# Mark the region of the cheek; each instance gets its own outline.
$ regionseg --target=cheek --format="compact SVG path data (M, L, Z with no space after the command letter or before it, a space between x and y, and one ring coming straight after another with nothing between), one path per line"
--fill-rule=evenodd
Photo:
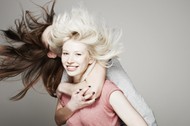
M66 62L66 57L65 56L61 56L62 65L63 64Z
M82 63L81 63L85 69L86 68L88 67L90 63L89 62L89 58L84 58Z

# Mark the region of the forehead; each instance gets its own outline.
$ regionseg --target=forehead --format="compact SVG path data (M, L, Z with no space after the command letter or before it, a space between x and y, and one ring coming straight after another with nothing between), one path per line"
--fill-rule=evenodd
M47 27L42 34L42 35L41 37L42 41L47 48L48 46L48 39L50 31L52 28L51 24L50 26Z
M63 45L63 50L72 51L84 51L82 52L87 51L87 45L79 41L75 40L70 40L66 41Z

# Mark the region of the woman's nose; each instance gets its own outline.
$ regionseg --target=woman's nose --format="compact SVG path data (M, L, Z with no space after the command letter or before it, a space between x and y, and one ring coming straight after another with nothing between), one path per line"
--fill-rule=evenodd
M74 62L73 57L74 56L69 56L67 62L69 63L73 63Z

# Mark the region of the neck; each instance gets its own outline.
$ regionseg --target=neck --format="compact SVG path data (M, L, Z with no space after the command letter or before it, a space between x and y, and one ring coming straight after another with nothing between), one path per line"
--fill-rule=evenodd
M83 76L85 75L85 70L84 72L78 75L74 76L71 77L70 75L71 79L72 77L72 83L76 83L74 84L79 83L82 81L84 81L84 80Z
M82 76L76 76L74 77L73 78L73 83L77 83L81 82L81 80Z

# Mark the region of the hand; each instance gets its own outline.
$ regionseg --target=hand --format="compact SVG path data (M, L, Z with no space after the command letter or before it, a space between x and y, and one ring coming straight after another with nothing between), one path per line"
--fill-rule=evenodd
M86 95L92 95L91 99L96 98L96 94L95 94L95 91L94 91L95 89L93 88L93 86L90 85L88 86L90 88L85 92L85 97ZM87 83L86 84L87 85ZM92 94L93 94L93 95Z
M70 100L67 105L67 107L71 109L71 111L75 111L79 109L83 108L92 104L95 102L95 98L93 98L91 97L95 94L93 93L89 94L91 93L86 94L87 90L88 91L90 87L89 85L88 87L81 89L78 90L73 93Z

